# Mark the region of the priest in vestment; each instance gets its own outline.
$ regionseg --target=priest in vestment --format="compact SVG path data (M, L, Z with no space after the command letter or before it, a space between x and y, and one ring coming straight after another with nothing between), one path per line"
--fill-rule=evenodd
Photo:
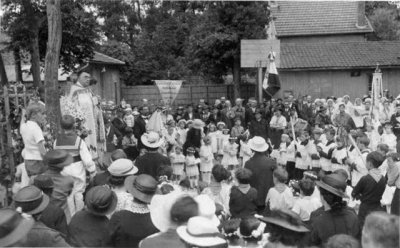
M102 112L100 108L99 100L93 93L90 88L91 82L91 74L83 70L78 73L78 78L75 84L72 85L70 90L69 97L76 107L80 109L83 113L85 117L85 121L83 122L83 126L90 131L89 135L85 138L85 142L90 150L93 160L101 158L106 146L105 137L105 130Z

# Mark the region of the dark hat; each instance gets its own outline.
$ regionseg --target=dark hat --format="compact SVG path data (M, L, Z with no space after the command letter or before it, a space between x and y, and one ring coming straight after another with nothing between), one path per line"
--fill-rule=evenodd
M34 178L33 186L34 185L40 189L42 190L45 189L50 189L54 188L54 184L50 176L42 174L38 175Z
M52 150L48 152L45 154L44 159L49 167L61 169L70 164L73 163L73 159L72 157L67 151L63 150L57 150Z
M13 198L15 205L16 208L21 207L23 212L32 215L40 213L48 206L49 202L49 197L45 194L38 187L31 185L23 188L18 191L17 193Z
M35 222L32 217L23 215L12 209L8 208L3 208L5 209L0 209L0 247L6 247L11 246L26 236L33 226Z
M319 112L323 112L327 110L328 109L324 106L320 106L318 110Z
M367 156L366 160L371 162L375 168L379 168L377 167L381 166L385 159L385 155L384 157L380 152L376 151L370 152Z
M75 124L75 118L73 116L69 115L63 115L61 119L61 127L64 129L69 130L73 129L73 128Z
M309 230L303 223L300 217L294 212L290 210L280 209L282 210L275 210L271 212L270 216L262 217L261 216L260 220L265 222L271 224L296 232L302 233L309 232Z
M85 203L87 207L88 210L93 214L103 216L107 215L113 212L115 209L117 205L118 200L117 195L107 186L103 185L101 186L96 186L90 189L87 193L85 197Z
M346 181L341 175L337 174L330 174L325 176L321 179L322 180L316 182L316 185L328 191L333 194L343 198L350 198L345 194L346 186L347 186Z
M152 176L144 174L140 174L142 175L134 176L135 175L130 176L125 179L125 187L129 193L130 193L134 196L133 197L141 201L149 204L150 203L152 198L158 191L157 182Z

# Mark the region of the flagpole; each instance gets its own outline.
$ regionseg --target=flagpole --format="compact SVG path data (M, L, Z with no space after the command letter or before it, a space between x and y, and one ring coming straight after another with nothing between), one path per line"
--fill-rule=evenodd
M262 60L258 61L258 102L261 103L262 103L263 90L262 86L263 82L262 71L262 61L260 61Z

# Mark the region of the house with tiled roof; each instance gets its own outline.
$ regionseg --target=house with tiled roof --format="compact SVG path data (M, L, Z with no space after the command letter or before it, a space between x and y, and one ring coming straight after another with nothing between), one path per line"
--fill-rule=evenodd
M97 81L96 85L91 86L93 92L105 100L120 101L121 97L120 86L120 73L119 68L125 64L125 62L119 60L111 57L99 52L95 51L93 57L87 62L88 63L80 66L88 68L86 70L90 71L93 78ZM15 82L17 77L16 76L15 63L13 53L6 49L6 43L8 42L8 38L4 33L0 33L0 50L5 66L8 82ZM32 75L30 71L31 66L28 58L21 62L22 76L22 80L28 87L32 85L33 79ZM67 72L60 68L58 72L58 78L61 91L68 92L70 87L71 82L68 79L72 72ZM44 68L41 68L41 80L44 81Z
M285 92L292 92L296 97L307 94L317 97L326 97L331 95L340 96L347 94L353 98L368 94L371 88L372 74L377 65L382 69L383 77L383 87L389 90L391 94L396 95L400 92L400 41L369 41L369 37L373 34L373 29L365 14L365 2L345 1L312 1L308 2L292 1L280 1L271 3L271 14L273 18L277 38L281 42L280 55L280 63L278 67L282 86L280 93L281 97Z

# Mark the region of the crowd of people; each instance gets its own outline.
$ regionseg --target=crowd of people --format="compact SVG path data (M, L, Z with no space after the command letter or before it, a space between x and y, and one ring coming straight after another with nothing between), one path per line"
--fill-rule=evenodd
M27 107L20 131L24 144L23 163L18 165L13 190L13 204L0 210L0 246L57 247L206 247L335 247L393 248L399 246L400 154L400 99L381 98L381 102L373 104L369 96L351 101L347 95L342 98L312 99L309 95L297 100L290 96L284 99L274 99L260 103L253 99L236 99L233 105L225 96L210 103L202 100L196 105L179 106L173 111L167 106L156 106L143 99L141 106L133 106L123 101L118 104L107 102L97 104L104 122L95 126L104 126L104 133L98 131L96 136L104 136L104 149L97 151L98 156L92 156L96 147L87 135L76 132L76 117L66 114L60 119L61 131L57 136L51 149L46 149L43 128L45 120L45 103L33 102ZM86 87L83 83L85 74L80 74L76 87Z

